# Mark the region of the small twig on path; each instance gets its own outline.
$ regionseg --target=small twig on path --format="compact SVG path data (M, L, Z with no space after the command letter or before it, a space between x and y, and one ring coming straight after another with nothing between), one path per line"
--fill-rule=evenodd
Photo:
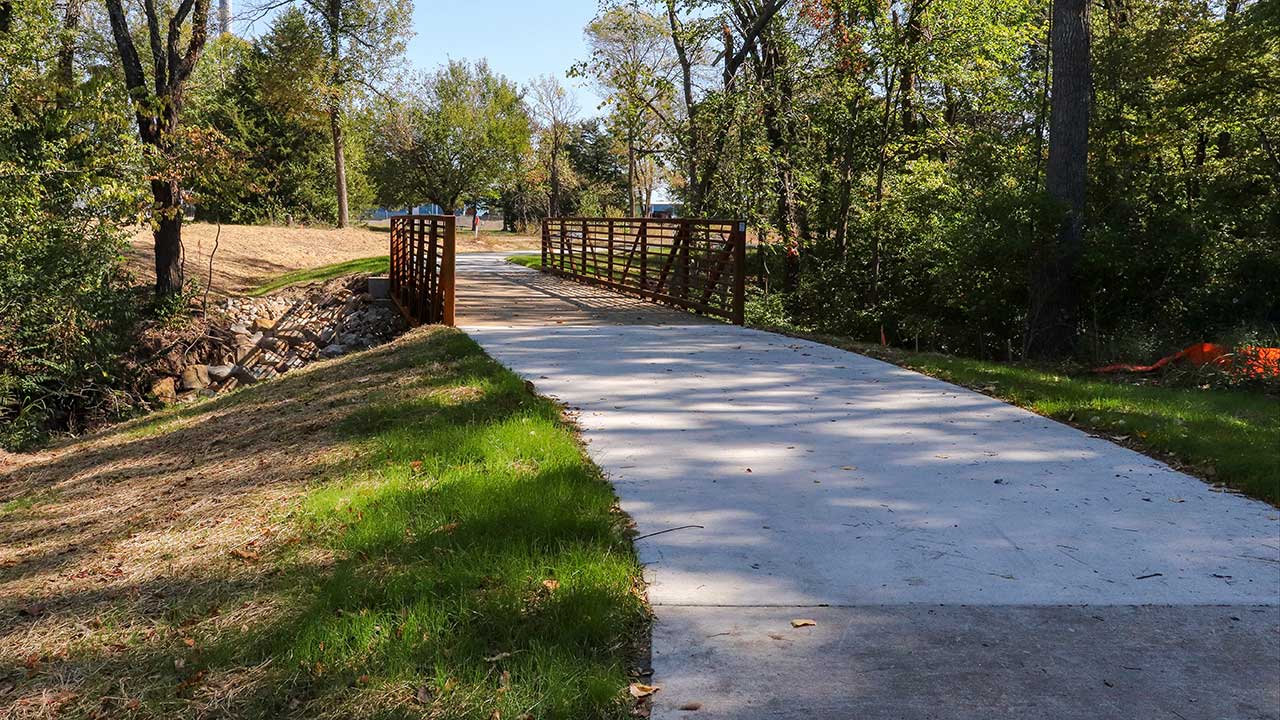
M632 540L635 541L674 531L691 528L705 529L703 525L684 525L663 530L639 536Z

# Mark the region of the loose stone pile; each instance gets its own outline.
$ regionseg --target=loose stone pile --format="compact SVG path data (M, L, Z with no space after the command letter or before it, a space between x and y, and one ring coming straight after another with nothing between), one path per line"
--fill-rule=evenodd
M366 276L350 276L326 282L288 288L262 298L232 297L222 302L216 317L212 310L206 333L185 349L178 347L169 350L157 365L160 377L152 383L151 393L163 402L172 402L194 395L208 395L238 385L271 378L318 359L335 357L386 342L407 329L403 320L390 302L376 300L368 293Z

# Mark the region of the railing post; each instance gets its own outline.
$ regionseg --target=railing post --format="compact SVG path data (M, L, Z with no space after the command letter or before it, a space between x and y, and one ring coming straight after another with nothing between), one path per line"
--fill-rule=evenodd
M690 270L689 246L691 242L691 221L687 219L681 222L677 242L679 249L679 265L680 291L678 297L686 301L690 300L689 286Z
M439 281L443 300L443 309L441 321L444 325L455 326L455 218L451 214L445 222L442 250Z
M648 260L647 241L647 220L641 217L640 222L640 281L639 286L641 299L644 299L646 290L648 286L647 273Z
M587 245L588 223L585 217L582 221L582 268L581 273L584 278L587 274Z
M566 223L564 217L560 217L559 222L560 228L559 239L561 247L560 261L559 265L562 272L572 271L571 249L568 241Z
M732 323L739 325L745 325L745 264L746 260L745 237L745 222L739 222L735 225L733 294L732 305Z
M614 221L611 217L608 221L607 252L607 279L611 284L614 280L614 250L615 228Z
M549 218L543 217L542 222L541 269L545 270L548 265L548 259L550 240Z

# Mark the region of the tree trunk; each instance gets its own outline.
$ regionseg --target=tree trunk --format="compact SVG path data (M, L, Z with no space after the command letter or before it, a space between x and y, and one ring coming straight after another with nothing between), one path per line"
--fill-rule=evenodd
M158 296L180 293L184 284L181 232L183 213L180 201L181 193L177 182L152 179L151 186L155 206L153 211L156 225L153 231L156 278L155 292Z
M627 176L628 192L628 217L635 217L635 185L634 181L635 169L635 151L633 137L629 133L628 140L628 172Z
M328 25L332 85L329 112L333 145L337 210L337 227L347 228L349 220L348 197L345 167L345 141L341 124L341 92L342 86L341 63L342 59L341 54L342 0L329 0L325 20Z
M80 23L83 0L67 0L63 24L63 34L58 55L58 80L61 91L70 90L74 83L74 71L75 39ZM60 95L59 106L63 106L63 99Z
M337 227L344 228L348 227L349 217L347 187L345 167L345 140L341 124L340 111L336 104L329 111L333 145L337 207Z
M549 217L558 217L561 215L560 208L560 183L558 163L559 145L560 141L555 131L553 131L551 156L550 159L550 192L548 213Z
M919 121L914 108L914 98L916 87L915 54L923 35L921 15L930 0L913 0L907 14L906 24L902 31L905 59L902 65L900 87L901 123L904 134L913 135L919 131Z
M1067 354L1074 349L1077 295L1074 274L1083 243L1087 180L1088 132L1090 114L1091 84L1088 0L1053 0L1052 63L1053 70L1050 115L1049 148L1045 184L1047 195L1058 203L1062 211L1055 240L1039 258L1033 277L1026 348L1028 355L1034 357L1055 357Z
M7 33L11 30L12 22L12 4L10 1L0 2L0 32Z

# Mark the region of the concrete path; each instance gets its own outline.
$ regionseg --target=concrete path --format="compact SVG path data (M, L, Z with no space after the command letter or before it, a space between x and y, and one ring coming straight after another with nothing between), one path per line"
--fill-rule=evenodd
M1223 493L1152 459L973 392L855 354L787 337L710 322L503 263L498 256L459 258L459 324L492 355L536 384L539 391L575 406L593 457L611 478L641 537L637 543L656 616L653 647L655 718L1183 718L1280 718L1280 511L1266 504Z

